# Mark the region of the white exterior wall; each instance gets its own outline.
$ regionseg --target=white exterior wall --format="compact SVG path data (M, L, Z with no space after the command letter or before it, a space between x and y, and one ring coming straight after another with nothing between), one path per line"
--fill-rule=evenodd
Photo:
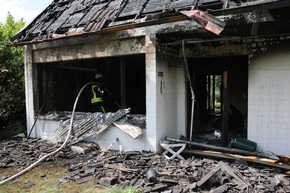
M185 93L186 93L185 89L184 70L183 65L177 64L180 66L175 65L174 67L171 66L173 61L174 63L179 61L168 58L164 58L161 54L157 54L157 89L157 137L158 142L166 137L178 138L181 135L185 135L186 131L186 111L185 106L186 102ZM158 74L162 72L163 76L159 75Z
M46 139L51 141L54 142L55 142L55 137L54 135L57 129L61 125L61 121L52 120L46 119L38 119L33 130L33 134L36 136L43 138L41 139Z
M289 139L290 133L290 61L290 52L289 48L283 48L276 50L267 51L262 54L255 55L250 61L249 70L248 110L248 138L258 143L258 151L268 152L269 151L277 154L290 155L290 143Z
M27 133L29 134L33 124L35 120L34 117L34 111L33 92L33 73L32 54L32 50L31 46L25 46L25 59L24 63L25 85L25 93L26 111L27 129ZM37 133L37 129L34 128L32 133L31 131L31 133L30 137L38 137Z
M111 145L116 138L118 138L118 142L117 140L112 146L111 149L125 151L141 151L143 150L152 151L156 148L152 146L151 146L148 140L147 135L146 129L143 129L143 134L136 139L134 139L125 133L120 129L114 126L111 126L108 128L103 132L94 138L88 138L89 141L93 140L95 142L102 146L102 147L107 148Z
M155 37L146 36L146 112L147 126L146 133L149 144L150 147L154 147L154 151L160 152L162 149L159 144L160 141L164 139L164 137L177 137L180 135L185 135L186 131L186 116L185 83L183 66L180 66L179 60L164 58L161 53L156 50ZM172 64L172 61L179 64Z
M157 90L156 92L157 87L156 82L157 82L156 77L157 77L156 70L156 52L155 37L145 36L146 56L146 110L146 133L148 142L153 149L151 150L156 151L158 146L157 141L156 131L157 129L157 105L156 107L157 101L156 103L157 97Z

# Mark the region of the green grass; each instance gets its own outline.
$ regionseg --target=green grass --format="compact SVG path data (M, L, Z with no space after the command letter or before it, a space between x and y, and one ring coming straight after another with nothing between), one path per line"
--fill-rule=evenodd
M10 181L4 185L0 186L0 193L25 193L29 192L36 193L64 193L68 192L73 193L83 193L81 192L87 193L98 192L105 188L96 187L94 182L86 183L82 184L78 184L74 182L62 183L58 184L57 181L67 175L67 168L63 167L38 166L32 170L24 174L15 180ZM0 169L0 178L4 176L9 176L13 175L18 172L15 168L10 168L6 169ZM26 185L30 183L36 184L30 188L24 189L25 184Z
M132 187L127 188L124 190L121 189L117 187L113 187L110 189L101 191L100 193L142 193L142 191Z
M1 186L0 187L0 193L25 193L29 192L34 193L68 193L66 192L73 193L142 193L142 191L132 187L123 190L117 187L107 188L99 185L95 182L91 182L80 184L74 182L62 183L57 183L58 180L68 175L67 168L58 166L50 165L52 166L39 166L24 174L18 178L7 183ZM20 171L15 168L8 168L6 169L0 168L0 180L5 176L10 176L15 174ZM36 184L30 188L24 189L23 187L30 183Z

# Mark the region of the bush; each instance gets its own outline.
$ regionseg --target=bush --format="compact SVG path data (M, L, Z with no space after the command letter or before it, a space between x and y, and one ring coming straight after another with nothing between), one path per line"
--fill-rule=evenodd
M11 37L19 31L25 24L23 20L15 22L13 17L9 12L6 21L4 24L0 23L0 83L0 133L1 133L0 137L8 137L15 134L19 133L25 129L25 102L24 79L24 68L23 61L24 55L22 47L18 47L6 46L9 42Z
M215 107L216 109L220 109L221 107L221 103L219 102L215 102Z

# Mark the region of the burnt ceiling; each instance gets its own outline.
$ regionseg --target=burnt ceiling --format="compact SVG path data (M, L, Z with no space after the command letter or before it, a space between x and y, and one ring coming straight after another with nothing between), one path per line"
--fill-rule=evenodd
M162 23L171 22L168 18L172 17L176 17L174 21L190 19L179 12L181 11L188 10L201 10L209 13L215 16L222 16L234 14L251 13L247 16L243 15L243 21L249 20L254 18L255 22L273 21L276 19L288 20L289 16L289 11L280 11L281 8L290 6L289 1L283 0L250 0L246 1L238 0L55 0L24 29L14 36L11 40L14 45L33 43L56 39L62 37L67 37L93 33L111 29L126 29L127 24L127 29L140 27L148 25L154 25ZM234 24L240 24L235 20ZM117 26L126 26L119 28ZM155 23L151 21L157 21ZM257 15L259 16L257 20Z

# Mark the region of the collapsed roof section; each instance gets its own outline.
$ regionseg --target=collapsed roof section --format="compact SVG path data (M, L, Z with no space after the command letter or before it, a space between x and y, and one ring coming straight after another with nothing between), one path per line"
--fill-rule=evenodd
M208 12L214 15L224 15L232 13L238 13L242 11L252 11L261 6L265 7L274 5L282 7L286 0L204 0L54 0L48 7L25 28L11 39L13 45L22 45L52 40L63 37L88 34L99 32L104 32L121 30L159 24L191 19L181 13L182 11L195 10L199 10Z

